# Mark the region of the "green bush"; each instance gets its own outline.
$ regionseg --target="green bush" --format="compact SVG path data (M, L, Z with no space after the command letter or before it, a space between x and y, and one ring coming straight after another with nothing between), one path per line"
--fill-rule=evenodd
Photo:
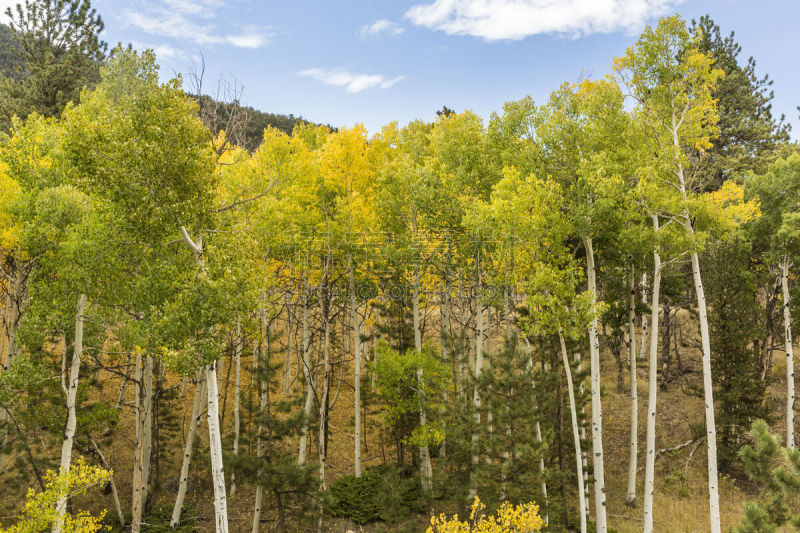
M396 467L389 465L367 468L359 479L354 476L345 476L335 481L331 486L325 501L326 512L332 516L349 519L360 525L377 521L396 522L414 512L425 511L417 476L407 474Z

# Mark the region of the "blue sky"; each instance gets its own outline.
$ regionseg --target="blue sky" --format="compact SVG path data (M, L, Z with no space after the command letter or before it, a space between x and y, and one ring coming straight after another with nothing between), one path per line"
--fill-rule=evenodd
M793 138L800 138L800 122L796 108L800 103L800 67L794 43L800 12L800 2L789 0L389 0L297 0L291 1L205 0L93 0L106 23L105 40L155 48L165 77L187 72L203 53L206 65L206 89L213 89L219 76L237 80L243 87L242 101L264 111L300 115L311 120L341 126L363 123L372 133L393 119L403 123L416 118L430 119L444 105L457 110L471 109L486 117L505 102L530 94L541 103L562 81L575 81L585 73L598 77L607 74L612 57L623 54L646 23L654 23L660 15L678 12L688 20L709 12L725 34L733 30L743 49L742 60L754 55L760 74L768 73L774 81L776 114L784 113L793 126ZM0 0L1 7L16 1Z

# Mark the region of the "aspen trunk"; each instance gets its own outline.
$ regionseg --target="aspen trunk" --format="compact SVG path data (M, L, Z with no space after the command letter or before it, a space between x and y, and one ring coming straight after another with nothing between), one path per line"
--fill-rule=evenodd
M260 314L261 316L261 329L263 337L261 345L261 358L263 366L262 375L260 382L259 399L259 414L263 417L266 412L269 382L267 374L269 361L269 334L265 311L262 309ZM252 533L258 533L261 520L263 493L263 487L259 484L256 488L252 529ZM257 457L263 457L264 449L264 443L262 437L264 430L263 423L260 420L257 431Z
M197 427L200 420L206 397L206 382L202 371L198 371L196 374L195 392L190 423L185 442L179 479L179 485L171 519L170 526L174 528L179 524L183 505L187 489L190 463L193 450L193 444L197 431Z
M282 394L282 399L286 400L289 395L292 382L291 368L292 364L293 338L292 330L293 324L291 308L291 298L289 295L285 306L287 318L286 336L287 338L285 359L283 380L284 384Z
M596 527L598 533L607 533L606 508L606 498L604 478L604 462L602 438L602 420L599 343L598 336L598 321L596 313L594 313L588 330L590 345L591 392L592 414L592 440L593 456ZM596 273L592 241L590 237L583 238L586 255L588 287L592 297L592 303L596 304L597 293L596 286Z
M781 265L781 278L783 297L783 309L785 333L786 373L787 398L786 415L786 447L794 449L794 406L795 400L794 377L793 342L791 327L791 320L790 297L788 279L789 263L788 256L785 256Z
M582 453L575 400L575 395L569 359L562 331L560 327L558 332L562 356L562 360L567 381L573 437L576 461L576 465L578 485L578 495L580 523L580 533L586 533L587 529L586 508L586 502L583 496L584 492L584 477L582 459Z
M116 485L114 480L114 476L112 475L109 481L116 511L121 527L124 528L126 524L123 512L121 506L120 500ZM113 470L102 453L98 445L93 439L89 439L92 445L94 450L101 462L101 463L106 470L113 472Z
M585 510L587 522L590 520L590 497L589 492L588 465L587 452L582 449L581 455L583 468L584 484L584 491L583 495L585 502ZM582 442L586 440L586 434L585 425L582 418L579 422L579 434ZM581 352L576 352L574 358L579 372L583 372ZM584 389L583 381L581 381L578 386L578 390L581 395L583 395ZM581 410L582 417L585 417L585 411L582 405Z
M216 533L228 533L227 503L222 452L221 435L219 417L218 388L216 368L216 360L206 367L207 393L208 409L207 420L209 432L209 446L211 458L212 481L214 489L214 501Z
M239 409L240 403L241 356L241 350L243 341L241 330L241 319L237 317L236 328L236 345L234 351L235 376L234 391L234 432L233 455L238 455L239 447L240 425L240 413ZM231 473L231 495L234 495L236 491L235 473Z
M631 405L629 462L626 504L632 507L636 506L636 487L638 444L638 401L636 347L635 320L635 298L636 294L635 287L634 266L631 262L629 276L630 288L628 312L628 344L630 372Z
M643 533L652 533L653 529L654 475L655 451L656 414L657 402L657 385L659 314L660 287L662 266L659 252L657 248L653 252L654 262L653 281L651 307L651 328L649 340L648 403L646 438L646 459L645 472ZM657 216L652 215L654 229L657 233L659 224Z
M78 300L76 310L75 335L74 341L73 354L67 387L64 391L66 395L67 419L61 453L60 476L69 476L73 446L76 427L76 401L79 378L81 356L83 349L83 330L84 314L87 298L85 294L81 294ZM52 529L53 533L60 533L63 527L66 509L68 494L60 494L56 505L57 517Z
M478 292L476 296L476 320L477 332L475 344L475 361L473 374L476 380L480 378L484 364L483 356L484 340L484 311L480 296L482 288L481 272L479 266L477 288ZM479 388L475 385L473 388L473 406L475 410L474 420L475 426L471 437L473 453L471 460L474 470L480 460L478 452L479 435L478 433L481 421L480 411L481 403ZM469 491L469 499L473 500L476 495L475 481L471 478L471 485Z
M412 304L413 323L415 343L415 349L419 354L422 350L422 336L420 314L419 291L421 274L419 263L415 264ZM429 492L432 488L432 467L428 445L420 446L419 454L420 456L420 479L422 488L424 492ZM423 398L420 396L419 415L419 422L422 428L426 425L426 415L423 403ZM417 369L416 375L417 385L420 391L424 391L424 378L422 369Z
M354 267L351 257L350 262L349 282L350 284L350 297L351 319L353 334L354 368L354 474L357 478L361 477L361 362L361 350L360 327L355 292Z
M642 361L646 360L648 341L648 329L649 315L645 313L641 315L641 333L640 340L639 359ZM646 272L643 272L641 277L642 295L641 297L643 302L648 301L648 277Z
M135 359L136 370L135 368L136 380L135 384L136 400L135 423L136 427L136 444L134 452L134 465L132 495L132 520L131 524L132 532L137 533L141 528L141 519L147 502L150 464L150 453L152 449L152 419L151 415L153 394L152 389L152 357L148 356L137 349Z
M329 307L327 277L320 287L320 303L322 310L324 331L322 356L323 360L322 388L320 397L319 410L318 447L319 459L319 477L321 489L326 491L327 434L331 368L330 353L330 337L331 329L329 313ZM320 507L320 522L323 516Z
M705 416L707 440L709 507L711 533L721 533L721 522L718 485L716 438L711 361L710 339L706 303L698 256L697 252L691 252L691 259L693 276L697 298L703 356L703 375L705 410Z
M308 281L307 276L304 282L304 289L302 317L302 341L303 363L303 372L305 380L306 396L304 407L304 417L300 435L298 458L298 464L302 465L306 463L308 432L308 421L311 415L311 411L316 395L311 373L311 359L309 337L309 314Z

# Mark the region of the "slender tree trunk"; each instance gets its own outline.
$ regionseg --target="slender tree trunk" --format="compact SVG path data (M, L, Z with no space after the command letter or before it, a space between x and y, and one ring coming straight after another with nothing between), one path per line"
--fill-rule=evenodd
M589 486L588 471L589 473L587 452L582 449L581 454L581 458L583 467L584 485L583 497L585 501L585 511L587 522L590 520L590 503ZM584 420L585 418L585 409L581 405L581 418L579 421L579 435L582 442L586 441L586 433ZM574 357L579 374L583 372L581 352L575 352ZM578 393L582 396L584 392L584 385L582 379L578 386Z
M307 275L304 280L303 299L302 322L302 339L303 365L303 372L305 380L306 394L304 409L304 416L301 428L300 435L298 458L298 464L302 465L306 463L308 434L308 422L311 415L311 411L316 395L311 372L311 358L309 336L309 297L308 280Z
M586 502L584 498L584 475L583 470L581 440L579 432L574 389L569 359L562 331L560 327L558 332L564 370L566 376L569 400L574 445L575 451L578 488L579 515L580 517L580 533L587 533Z
M6 327L7 335L6 356L3 365L3 371L8 370L16 354L16 336L21 315L21 308L26 298L25 277L22 272L18 271L14 280L12 295L8 299L10 308L8 313L10 316ZM5 447L8 434L5 428L11 420L11 414L5 407L0 409L0 465L3 461L3 450Z
M148 508L148 504L150 492L150 482L152 466L153 432L153 401L154 397L153 380L153 356L148 356L143 359L145 364L143 373L144 385L144 410L143 433L144 447L142 461L142 507L144 511Z
M691 259L693 276L697 298L703 356L703 375L707 444L709 499L709 508L711 533L721 533L721 522L718 485L716 438L711 361L710 339L706 303L698 256L697 252L691 252Z
M656 247L653 252L654 264L651 309L651 328L649 340L648 404L646 439L646 454L644 500L644 533L652 533L653 529L654 475L655 451L656 414L657 400L657 365L659 322L659 303L662 265L659 251ZM656 215L652 215L654 230L658 232L659 222Z
M114 480L114 476L112 475L109 481L116 512L121 526L124 529L126 524L123 512L121 506L120 500L116 485ZM113 470L102 453L96 442L90 438L90 442L101 463L106 470L113 472Z
M72 452L76 428L76 402L79 377L81 356L83 349L83 332L84 314L87 298L85 294L81 294L78 299L76 310L75 335L72 361L67 386L64 391L66 395L67 419L61 453L60 475L65 477L69 475L71 464ZM60 533L63 528L67 502L68 494L61 493L56 505L57 517L52 529L53 533Z
M228 533L227 503L222 452L221 433L219 418L218 388L216 366L216 360L206 367L207 394L208 408L207 420L209 432L209 446L211 458L212 481L214 489L214 501L216 533Z
M328 281L326 272L325 278L320 287L320 304L322 308L323 324L323 348L322 352L323 360L322 386L319 405L319 428L318 432L319 474L321 489L326 490L327 435L328 429L328 416L331 368L330 353L330 318ZM320 521L322 515L320 510Z
M234 431L233 454L234 456L238 455L239 447L240 425L240 413L239 409L240 403L241 358L241 351L243 342L241 330L241 319L237 317L236 326L236 343L234 351L235 376L234 389ZM231 496L236 493L235 471L231 473Z
M269 359L269 336L268 325L263 307L260 312L262 337L261 350L261 355L262 365L259 395L259 414L263 417L266 412L269 389L268 369ZM261 520L263 493L263 485L257 484L256 488L253 521L252 526L252 533L258 533ZM263 457L264 451L264 444L262 436L264 431L263 421L259 421L257 432L257 457Z
M643 313L640 318L641 322L641 332L639 354L639 360L644 361L646 360L648 351L648 330L649 316L647 313ZM648 302L648 279L647 272L642 273L641 281L642 293L641 298L643 302Z
M362 360L361 347L360 328L355 290L354 269L355 268L351 257L349 274L351 319L353 335L354 367L354 473L357 478L361 478L361 368Z
M289 396L292 380L291 367L293 344L293 337L292 330L293 324L291 306L291 296L289 296L285 305L287 320L286 334L287 338L285 360L284 369L282 399L286 400Z
M598 321L596 313L593 314L589 329L590 353L592 420L593 469L595 480L595 504L596 526L598 533L607 533L606 506L606 495L604 477L604 462L602 436L602 417L600 371L600 359L598 333ZM586 253L588 288L592 298L592 303L596 305L597 292L595 279L596 275L592 241L591 237L584 237L584 247Z
M206 398L206 383L203 371L197 371L196 375L195 392L193 403L192 412L183 452L181 468L179 476L179 485L170 523L170 527L175 528L179 524L188 484L189 470L193 449L193 444L197 431Z
M477 278L476 310L477 332L475 346L475 351L474 376L476 380L480 379L484 365L483 347L484 349L484 310L480 293L482 289L482 279L479 262ZM474 472L478 464L479 460L478 443L479 445L479 432L481 421L480 409L481 405L481 400L479 388L476 383L473 387L473 408L475 409L474 420L475 427L472 434L472 448L473 452L471 460ZM476 482L475 484L474 474L471 478L471 485L469 491L469 497L471 501L476 495Z
M786 411L786 447L794 450L794 407L795 399L794 376L793 345L793 341L791 329L791 319L790 294L788 281L789 261L788 256L785 256L781 265L781 278L783 297L783 308L785 335L786 369L787 402Z
M419 263L415 264L412 302L413 324L414 329L415 349L419 354L422 350L422 336L420 314L420 305L419 298L421 273ZM424 445L419 448L420 462L420 479L422 488L424 492L429 493L432 488L432 468L429 449L428 445ZM419 418L420 427L426 427L426 413L424 408L422 395L424 390L424 378L422 369L421 368L416 371L417 386L420 391Z
M626 504L632 507L636 506L636 488L638 445L638 398L637 375L636 347L635 316L636 291L635 286L634 266L631 261L629 276L630 287L628 311L628 343L630 374L631 408L629 462Z
M138 348L135 355L135 369L136 379L135 383L136 399L135 423L136 429L136 444L134 452L134 462L132 496L132 515L131 528L134 533L138 533L142 527L141 519L147 502L150 464L150 454L152 450L152 400L153 396L152 385L152 357L142 353Z

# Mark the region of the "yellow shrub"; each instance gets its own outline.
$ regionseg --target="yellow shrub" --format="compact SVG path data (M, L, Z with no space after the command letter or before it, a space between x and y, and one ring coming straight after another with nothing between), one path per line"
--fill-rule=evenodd
M541 532L545 521L538 515L539 508L534 502L514 506L506 502L498 510L496 516L484 516L485 505L476 497L472 505L469 521L460 521L457 514L449 519L443 514L431 518L431 523L425 533L536 533Z

